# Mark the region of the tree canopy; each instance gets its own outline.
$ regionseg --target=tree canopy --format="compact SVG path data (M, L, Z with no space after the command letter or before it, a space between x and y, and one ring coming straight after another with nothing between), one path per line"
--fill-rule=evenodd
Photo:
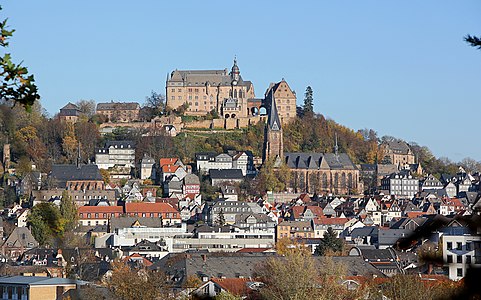
M40 99L33 75L29 75L27 68L20 63L17 64L12 61L12 55L9 53L4 53L2 58L0 56L0 76L2 80L2 84L0 88L0 99L23 105L27 111L30 111L35 102ZM0 21L0 45L6 52L9 45L9 40L12 36L15 30L8 27L6 18L2 21Z

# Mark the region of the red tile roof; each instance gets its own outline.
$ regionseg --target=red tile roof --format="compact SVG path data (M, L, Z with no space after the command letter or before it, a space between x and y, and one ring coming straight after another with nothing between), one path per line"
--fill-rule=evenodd
M176 166L169 164L167 165L163 165L162 168L162 172L165 173L174 173L179 167L180 166Z
M162 158L159 160L159 164L162 168L165 165L171 165L175 164L178 160L178 158Z
M413 211L411 212L407 212L406 215L408 218L416 218L424 215L425 213L426 212Z
M248 291L247 282L251 281L251 279L245 278L212 278L211 280L215 283L217 284L230 293L237 296L242 295L247 295Z
M125 206L125 212L128 213L149 213L153 212L160 213L175 213L179 212L171 205L172 204L159 202L154 203L138 202L134 202L132 203L126 203Z

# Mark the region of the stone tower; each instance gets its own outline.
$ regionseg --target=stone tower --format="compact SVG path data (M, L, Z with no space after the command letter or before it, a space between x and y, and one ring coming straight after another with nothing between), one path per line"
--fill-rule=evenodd
M264 162L272 158L275 160L275 165L279 165L284 158L283 147L283 136L282 125L278 114L277 107L274 96L272 96L268 105L268 116L267 123L265 128L264 141L264 145L263 162Z

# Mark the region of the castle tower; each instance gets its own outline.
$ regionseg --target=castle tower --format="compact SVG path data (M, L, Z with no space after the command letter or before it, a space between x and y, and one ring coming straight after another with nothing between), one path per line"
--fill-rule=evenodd
M264 141L264 147L263 162L264 162L272 158L274 158L276 162L276 165L284 159L283 146L283 136L282 125L280 121L274 96L272 94L270 105L269 103L268 110L269 108L267 123L265 128Z
M239 83L240 76L240 72L239 67L238 67L236 58L234 58L234 64L231 70L231 73L230 73L232 81L232 85L237 85L238 81Z

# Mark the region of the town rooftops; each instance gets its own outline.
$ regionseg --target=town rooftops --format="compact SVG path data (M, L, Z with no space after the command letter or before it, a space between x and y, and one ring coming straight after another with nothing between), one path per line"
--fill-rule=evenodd
M162 173L175 173L179 167L179 166L172 165L170 164L166 164L168 165L163 165L162 168Z
M384 143L393 151L393 152L403 154L408 154L410 153L410 149L409 145L405 142L400 140L396 140L392 141L388 141Z
M36 276L7 276L3 277L0 277L0 284L7 285L27 285L31 286L48 285L70 285L79 284L80 282L76 280L61 278L42 277Z
M349 221L349 219L347 218L318 218L313 220L315 225L343 225Z

